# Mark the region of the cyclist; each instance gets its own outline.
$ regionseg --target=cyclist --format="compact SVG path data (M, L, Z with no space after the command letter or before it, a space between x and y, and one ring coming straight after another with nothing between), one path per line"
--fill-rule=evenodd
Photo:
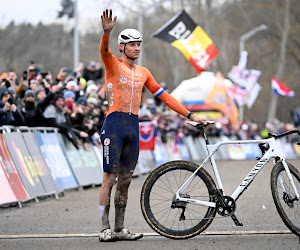
M142 238L143 234L135 234L124 228L124 218L128 195L128 190L133 172L137 163L139 152L139 132L138 113L141 100L143 85L153 94L161 100L169 107L178 113L194 121L203 123L205 119L195 116L185 108L173 97L169 94L156 82L148 69L135 64L135 60L139 57L142 40L142 36L136 29L125 29L118 35L119 51L123 54L120 59L113 55L109 47L109 36L116 23L117 16L112 19L112 10L106 9L101 17L104 34L102 36L100 44L100 51L103 62L105 66L105 82L106 94L109 106L106 118L103 125L100 138L103 146L103 180L99 199L100 217L102 224L99 241L134 240ZM110 228L109 217L110 202L112 186L114 185L117 176L117 186L114 199L115 209L115 224L114 231Z

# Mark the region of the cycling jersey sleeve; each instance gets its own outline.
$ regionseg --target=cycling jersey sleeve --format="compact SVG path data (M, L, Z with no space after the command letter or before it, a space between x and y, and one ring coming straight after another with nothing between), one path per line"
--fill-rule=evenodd
M104 33L101 38L100 44L99 48L100 52L103 62L107 68L111 68L112 67L114 62L113 61L113 57L114 57L109 47L109 36L105 36Z
M186 117L188 115L189 111L178 101L171 95L164 90L155 80L149 70L148 72L148 77L146 82L145 85L150 92L166 104L169 108L182 115Z

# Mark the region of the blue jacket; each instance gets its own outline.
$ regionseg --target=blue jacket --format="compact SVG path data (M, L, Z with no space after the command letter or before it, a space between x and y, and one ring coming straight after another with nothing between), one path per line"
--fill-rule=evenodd
M3 111L4 104L1 100L0 102L0 126L8 125L15 126L23 126L25 125L25 121L23 116L19 110L20 109L15 110L17 111L15 112L10 111L6 112Z

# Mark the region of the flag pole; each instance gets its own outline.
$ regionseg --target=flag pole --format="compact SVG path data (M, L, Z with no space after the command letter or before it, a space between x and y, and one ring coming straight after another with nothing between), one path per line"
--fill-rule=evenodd
M273 123L276 114L275 114L276 112L278 100L278 95L276 95L273 91L272 86L271 89L271 101L269 110L268 114L268 118L267 121L271 123L272 121Z
M276 76L277 79L280 79L284 71L286 59L286 51L290 22L289 18L290 4L290 0L285 0L284 24L281 42L280 47L280 56L278 68L278 72ZM277 107L278 97L273 91L272 86L271 89L271 102L269 107L268 116L268 120L266 120L270 123L274 121L276 115L276 111Z

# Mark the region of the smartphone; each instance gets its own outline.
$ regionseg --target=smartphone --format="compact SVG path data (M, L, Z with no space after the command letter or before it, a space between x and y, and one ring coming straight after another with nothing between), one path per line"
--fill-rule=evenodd
M69 69L65 69L64 71L65 73L69 73L69 74L73 73L73 70Z
M23 74L23 80L27 80L27 75L28 75L27 71L24 71Z

